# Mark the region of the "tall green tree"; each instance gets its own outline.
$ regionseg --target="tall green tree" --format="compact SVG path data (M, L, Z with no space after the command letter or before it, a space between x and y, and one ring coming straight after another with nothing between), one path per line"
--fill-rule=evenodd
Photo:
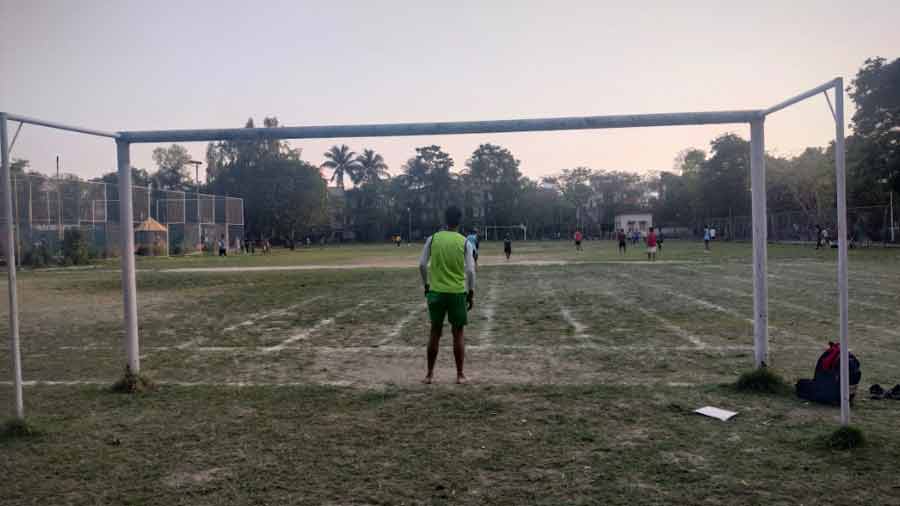
M573 169L564 169L556 180L564 198L570 202L575 211L575 227L579 228L583 228L585 224L585 212L588 204L593 194L590 184L591 177L595 174L592 169L584 167L577 167Z
M807 148L798 156L791 158L783 158L767 157L766 163L769 210L801 210L810 222L827 222L835 206L835 183L833 157L828 155L824 148Z
M321 166L332 170L331 182L336 182L337 187L344 189L344 177L346 176L351 180L353 184L357 184L360 180L359 164L356 158L356 153L350 149L346 144L332 146L323 156L327 159Z
M749 183L750 177L749 142L735 134L727 133L716 138L710 143L711 155L701 166L699 175L704 217L720 217L732 215L750 215L750 191Z
M150 185L152 181L152 178L148 172L144 169L135 167L131 167L131 181L132 185L137 186L146 187ZM118 171L113 171L102 175L100 178L93 179L92 181L102 182L112 185L118 185Z
M207 147L207 160L211 178L209 188L211 192L244 198L245 236L253 238L271 238L287 240L309 233L313 228L322 227L327 220L325 211L326 201L326 188L318 167L300 159L301 150L292 149L284 141L258 140L243 140L212 143ZM277 118L264 118L265 128L278 128ZM245 128L255 128L252 118L245 123Z
M153 181L160 189L167 190L177 190L181 191L189 189L190 185L190 176L188 163L191 159L190 155L183 145L173 144L167 148L159 147L155 148L152 154L153 159L157 166L157 171L153 175Z
M857 107L851 121L854 134L847 142L848 185L854 205L884 203L886 190L900 192L900 57L889 63L883 58L868 58L853 80L847 91Z
M490 225L509 225L520 224L521 220L518 216L518 200L522 187L522 175L520 169L520 163L507 148L488 143L480 145L466 162L465 175L468 179L470 188L477 198L475 204L481 207L483 223Z
M379 154L372 149L364 149L362 153L356 157L356 163L358 167L359 181L363 184L376 183L388 177L387 166L381 154Z
M258 166L272 159L287 159L300 160L302 151L298 149L292 149L286 141L261 139L263 140L247 140L225 141L209 143L206 151L207 173L207 179L210 185L219 186L223 184L233 186L233 182L219 180L220 176L227 179L228 175L224 173L228 167L239 166ZM265 128L279 128L279 123L277 117L264 117L263 124ZM244 128L255 128L255 123L252 117L245 122Z
M420 219L419 225L425 230L433 230L440 227L444 210L451 204L451 200L455 200L454 204L459 204L460 195L455 193L457 176L452 170L454 163L453 159L437 145L416 148L416 156L409 159L403 167L403 181L408 185L408 207L416 211Z
M596 217L601 224L612 224L616 215L625 212L644 210L646 203L645 199L648 189L638 174L621 171L611 171L597 170L591 176L589 181L595 206L597 210Z
M30 166L30 161L26 159L14 158L10 164L10 172L12 176L20 175L24 175Z
M696 148L688 148L678 153L674 163L674 170L682 175L689 174L697 174L706 161L706 152Z

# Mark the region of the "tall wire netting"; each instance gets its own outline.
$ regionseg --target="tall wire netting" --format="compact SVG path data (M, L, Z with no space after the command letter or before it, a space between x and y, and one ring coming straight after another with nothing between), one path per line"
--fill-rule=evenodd
M18 261L28 263L34 252L39 250L54 255L60 255L67 230L78 230L88 245L89 254L96 257L112 257L120 255L120 198L117 185L95 181L84 181L73 178L56 179L33 174L26 175L16 174L11 178L13 205L14 238ZM188 254L210 249L212 244L223 236L233 248L244 234L243 200L239 198L180 191L162 190L140 186L132 186L132 200L134 227L158 228L156 224L165 228L169 254ZM8 218L0 205L0 223L5 224ZM0 246L5 246L6 237L0 233Z

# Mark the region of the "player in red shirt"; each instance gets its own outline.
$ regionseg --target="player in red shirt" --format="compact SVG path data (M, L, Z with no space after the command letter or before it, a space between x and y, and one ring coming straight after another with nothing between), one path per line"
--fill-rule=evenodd
M650 227L646 239L647 249L648 261L655 261L656 257L658 244L657 243L657 236L655 232L653 227Z
M576 249L576 251L582 251L582 247L581 243L582 243L583 236L580 230L576 230L575 235L574 233L574 238Z

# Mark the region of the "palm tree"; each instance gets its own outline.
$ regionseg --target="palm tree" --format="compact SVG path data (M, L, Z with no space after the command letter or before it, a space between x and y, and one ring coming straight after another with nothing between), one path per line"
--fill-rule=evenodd
M358 156L355 161L359 166L360 180L364 183L374 183L388 176L387 169L388 167L382 156L371 149L364 149L363 153Z
M357 155L346 145L343 144L339 146L335 145L325 152L323 156L327 159L321 166L333 170L332 174L331 181L336 183L339 188L344 189L344 175L348 176L354 184L359 183L359 163L353 158Z

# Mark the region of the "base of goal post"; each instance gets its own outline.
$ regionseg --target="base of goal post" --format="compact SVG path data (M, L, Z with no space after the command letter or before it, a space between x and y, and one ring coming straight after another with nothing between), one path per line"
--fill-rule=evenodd
M151 391L156 389L156 385L148 378L140 374L133 373L128 365L126 365L124 374L122 378L111 386L111 390L116 393L121 393L136 394Z

